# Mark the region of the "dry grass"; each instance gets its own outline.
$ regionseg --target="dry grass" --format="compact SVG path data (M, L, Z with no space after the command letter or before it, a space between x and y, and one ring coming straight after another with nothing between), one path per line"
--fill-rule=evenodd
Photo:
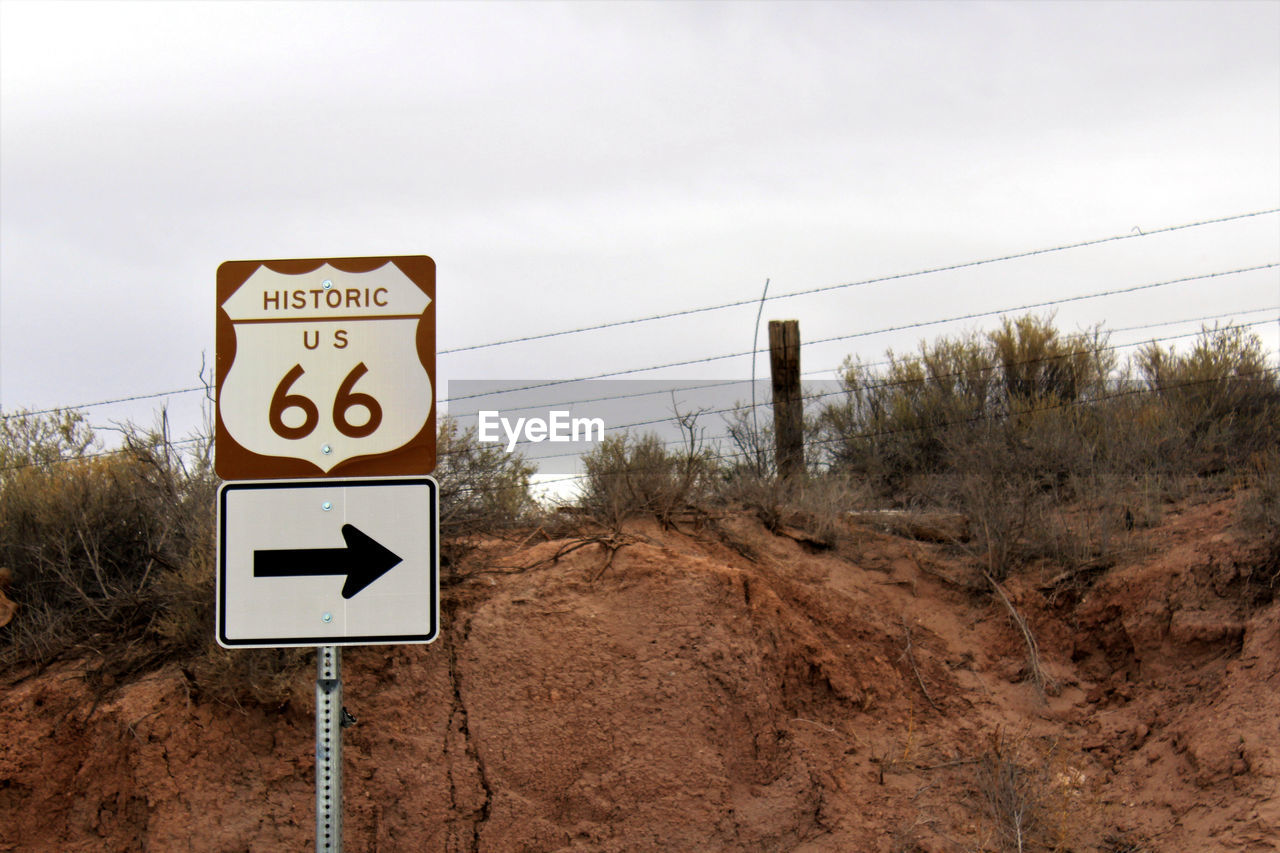
M1023 737L1011 737L999 730L990 735L986 746L973 763L973 787L988 817L987 841L982 850L1022 853L1029 851L1052 851L1056 853L1085 849L1091 835L1098 830L1099 817L1095 805L1089 798L1086 775L1068 760L1059 743Z

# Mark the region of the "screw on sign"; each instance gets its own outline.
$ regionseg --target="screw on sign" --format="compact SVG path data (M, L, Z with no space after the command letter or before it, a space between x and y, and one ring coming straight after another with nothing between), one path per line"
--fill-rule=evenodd
M217 323L215 469L226 480L325 477L424 475L435 467L435 264L429 256L406 256L225 262L217 271Z

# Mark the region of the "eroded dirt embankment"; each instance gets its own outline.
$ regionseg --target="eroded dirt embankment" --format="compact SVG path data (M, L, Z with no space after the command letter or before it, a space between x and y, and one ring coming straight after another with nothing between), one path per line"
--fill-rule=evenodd
M359 851L944 851L999 850L1008 818L990 805L999 770L1014 768L1036 802L1027 837L1079 851L1272 851L1279 842L1280 606L1260 603L1246 577L1257 554L1232 522L1236 497L1169 512L1160 528L1133 532L1117 563L1088 588L1048 585L1054 571L1028 572L1005 586L1037 638L1050 693L1043 703L1027 680L1023 637L962 555L851 522L834 549L821 550L804 536L774 535L746 515L668 529L638 523L621 538L567 552L565 539L489 556L497 569L447 589L445 634L434 646L350 648L344 655L345 703L360 722L345 734L346 846ZM311 849L313 826L313 723L309 681L286 708L231 707L194 696L179 667L166 668L94 699L80 663L7 682L0 700L0 851L263 851Z

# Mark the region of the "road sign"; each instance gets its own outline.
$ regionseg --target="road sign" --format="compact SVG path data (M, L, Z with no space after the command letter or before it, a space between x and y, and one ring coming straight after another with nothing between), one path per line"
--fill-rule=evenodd
M232 482L223 484L218 495L218 559L217 642L226 647L263 647L422 643L434 641L439 626L438 539L438 488L431 477Z
M428 256L385 257L225 262L217 270L215 470L225 480L426 475L435 468L435 264Z

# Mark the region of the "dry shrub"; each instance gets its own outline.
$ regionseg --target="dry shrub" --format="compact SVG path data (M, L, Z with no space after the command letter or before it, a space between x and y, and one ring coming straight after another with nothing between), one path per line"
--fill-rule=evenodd
M1107 345L1107 338L1100 328L1064 336L1053 326L1052 317L1025 316L1015 319L1004 318L999 329L987 335L993 360L998 364L1003 403L1013 413L1046 405L1067 404L1095 397L1103 391L1114 364L1114 355Z
M1021 442L1039 445L1045 460L1062 458L1034 436L1048 411L1060 412L1100 395L1114 363L1101 330L1062 336L1052 325L1051 319L1028 315L1015 320L1005 319L999 329L985 337L975 333L921 344L917 354L901 355L888 351L888 367L878 372L858 361L846 360L843 371L844 398L825 406L815 422L819 441L833 467L862 474L889 494L897 492L915 477L949 472L955 449L998 424L1019 432ZM1073 441L1072 433L1051 428L1051 437Z
M1256 531L1267 533L1280 541L1280 448L1273 447L1269 451L1257 453L1252 457L1246 470L1246 484L1251 491L1244 507L1243 519L1247 526Z
M507 529L526 521L537 508L529 490L530 477L536 469L519 454L508 453L498 444L478 442L475 429L464 430L452 419L442 418L438 427L437 448L437 467L433 475L439 486L441 556L444 567L452 567L474 548L473 536Z
M1036 525L1029 549L1031 556L1043 558L1067 569L1111 566L1124 549L1128 531L1134 529L1138 523L1133 507L1136 503L1125 479L1120 476L1102 469L1073 473L1064 490L1071 499L1055 501L1047 507ZM1145 519L1150 516L1141 510Z
M12 598L20 605L13 621L3 630L0 660L43 664L73 650L95 650L102 653L104 675L119 675L198 647L199 622L182 625L162 619L168 601L189 594L184 580L204 560L210 592L206 607L212 609L211 562L215 479L211 472L207 445L183 452L170 443L163 427L152 433L127 428L123 448L110 454L91 454L92 438L77 414L8 416L4 457L23 460L0 473L0 563L13 572Z
M938 472L947 466L947 442L955 429L988 416L992 402L994 366L989 354L973 336L959 339L943 339L931 346L921 343L919 355L900 356L888 351L889 366L881 373L856 360L846 359L841 376L844 396L824 406L816 418L815 431L820 448L831 467L859 475L889 494L899 490L916 475Z
M947 476L938 479L938 495L945 503L963 513L970 520L971 538L968 547L980 555L988 574L1001 581L1025 555L1019 549L1029 526L1043 513L1048 498L1028 458L1028 449L1013 442L1006 429L994 424L982 431L975 430L955 441L950 451L952 469Z
M152 525L132 495L133 466L126 460L110 458L66 461L47 468L29 467L10 472L0 489L0 560L13 574L11 595L19 608L7 630L5 656L10 660L48 661L96 632L130 630L138 620L148 578L141 565L147 560L145 542Z
M1110 562L1125 530L1153 524L1166 501L1176 497L1191 479L1225 471L1280 443L1280 385L1257 336L1235 327L1205 330L1186 355L1151 344L1122 372L1101 328L1068 335L1056 331L1050 319L1030 316L1004 320L995 331L922 344L915 355L889 354L888 367L877 372L860 362L845 361L843 398L824 407L816 422L816 443L833 469L865 477L881 495L902 506L941 505L971 518L973 546L996 579L1029 560L1047 559L1072 568Z
M1267 365L1267 355L1259 336L1240 327L1204 328L1189 353L1181 354L1153 343L1140 351L1136 359L1139 373L1169 418L1182 432L1181 448L1191 463L1203 469L1214 457L1225 456L1237 463L1280 442L1280 386L1275 369Z
M0 415L0 484L16 472L29 467L47 466L64 461L83 457L96 447L95 437L81 414L74 411L60 411L39 415L18 411Z
M1132 507L1138 504L1130 476L1118 472L1107 457L1107 449L1091 409L1055 407L1023 414L1017 423L995 422L966 432L951 448L951 472L936 479L935 496L972 520L971 548L976 549L992 575L1001 580L1015 567L1037 560L1046 560L1068 569L1112 563L1127 531L1137 524Z
M1273 449L1253 456L1247 469L1246 483L1250 490L1242 509L1242 523L1259 539L1261 546L1259 560L1247 580L1259 602L1268 602L1274 599L1280 586L1280 449Z
M1026 738L1012 738L997 729L974 764L973 785L989 820L990 837L998 851L1069 851L1083 849L1097 828L1096 804L1088 797L1085 773L1068 761L1056 742L1044 742Z
M734 480L739 477L760 479L772 477L776 473L775 440L771 407L759 403L753 408L752 404L738 401L732 410L726 413L723 418L728 439L736 450L729 455L721 457L720 466L723 476Z
M678 511L703 504L709 494L715 468L712 456L695 448L670 451L654 433L638 435L620 433L608 437L583 457L586 477L579 500L582 507L600 523L616 528L628 517L651 515L666 525Z
M851 512L867 507L871 502L870 490L863 481L838 473L828 472L790 479L781 479L774 476L757 476L745 469L737 469L721 478L715 487L714 502L738 509L744 509L756 515L769 530L777 531L788 525L803 531L812 543L833 548L841 534L848 530L847 516Z
M1016 420L989 420L954 434L948 443L949 471L935 478L933 498L969 518L972 534L966 547L980 556L986 571L1000 581L1014 568L1032 560L1047 558L1074 564L1094 549L1086 542L1090 531L1079 524L1079 509L1069 517L1061 511L1065 505L1093 498L1095 460L1080 428L1080 412L1058 406L1047 406L1023 411ZM1084 510L1083 518L1091 517L1091 508Z

